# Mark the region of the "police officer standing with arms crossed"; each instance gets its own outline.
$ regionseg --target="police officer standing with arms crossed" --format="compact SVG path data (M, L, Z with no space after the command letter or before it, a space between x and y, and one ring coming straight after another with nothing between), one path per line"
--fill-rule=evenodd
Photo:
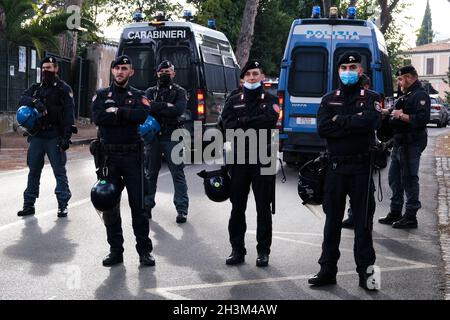
M384 112L390 115L389 124L394 133L394 145L391 156L391 163L388 176L390 188L392 189L392 195L390 207L390 211L387 216L379 219L379 223L392 225L392 227L400 229L417 228L417 211L421 208L421 204L419 200L419 178L418 174L421 155L427 145L427 131L426 126L430 118L430 100L429 96L422 86L418 79L417 71L411 66L407 66L400 69L396 74L398 84L404 95L399 98L395 105L394 109ZM405 214L402 217L402 211L404 203L404 192L406 196Z
M66 151L69 147L74 123L74 109L73 92L69 85L59 78L57 74L59 69L58 62L55 57L46 57L41 61L42 75L42 82L33 85L23 93L18 104L35 108L43 115L39 120L41 128L35 135L28 137L29 146L27 157L27 162L29 169L27 188L24 192L24 205L22 210L18 212L18 216L24 216L36 214L34 204L39 195L40 176L44 165L44 158L47 153L57 183L55 190L58 203L57 217L66 217L68 213L67 206L71 196L66 171Z
M180 86L173 82L176 73L173 65L170 61L164 60L157 67L157 75L158 81L156 86L147 89L145 93L147 97L151 100L151 109L150 113L161 126L161 130L155 140L145 146L146 195L145 199L146 211L149 218L152 217L152 210L155 205L155 198L159 171L161 167L161 158L164 153L173 180L175 192L173 201L177 211L176 223L185 223L187 220L189 200L187 192L187 185L184 173L184 163L175 164L171 157L172 149L179 143L176 141L172 141L171 136L174 131L182 126L182 122L181 118L186 109L187 101L187 95L185 90Z
M129 80L134 74L131 60L128 56L124 55L116 58L111 65L111 70L114 80L110 87L99 89L93 99L92 108L92 117L99 130L101 152L106 163L102 164L107 168L108 175L117 179L123 179L128 195L132 218L132 224L137 243L136 248L142 265L149 266L155 265L155 260L151 254L152 248L152 243L149 237L149 223L144 211L143 198L143 173L141 169L142 151L141 138L138 132L138 126L144 122L149 114L150 104L143 92L134 88L129 85ZM107 238L110 248L110 253L103 261L103 266L111 266L123 262L123 240L120 214L120 210L116 210L116 216L106 224Z
M336 283L337 263L340 256L339 247L342 224L346 202L346 196L349 195L355 227L355 236L354 255L359 277L359 285L366 289L374 289L367 284L369 266L373 266L376 258L372 240L372 220L375 209L374 186L371 175L369 150L375 141L375 131L381 123L381 117L380 96L375 92L361 88L361 77L362 73L361 56L356 52L349 52L343 53L338 62L338 69L340 80L340 88L324 96L318 112L318 134L327 140L328 164L325 180L323 206L326 217L322 247L322 254L319 261L321 267L319 273L308 281L312 286L322 286ZM370 181L370 190L367 189Z
M228 228L232 252L226 260L226 264L231 265L239 264L244 262L246 253L245 243L244 243L246 228L245 213L251 185L255 197L257 216L257 248L258 256L255 264L260 267L268 266L269 260L270 248L272 240L272 227L271 204L273 205L275 175L263 175L261 171L263 167L258 158L257 164L250 164L246 155L246 164L230 164L231 184L231 191L230 200L232 204L232 210ZM270 143L271 129L275 129L280 110L277 97L265 92L262 83L264 76L261 64L256 61L249 61L242 70L241 76L244 80L242 92L230 97L223 109L222 118L225 129L240 129L244 130L253 129L258 133L260 128L268 131L268 143ZM249 148L255 147L246 145L245 152L248 156ZM239 149L234 152L239 153Z

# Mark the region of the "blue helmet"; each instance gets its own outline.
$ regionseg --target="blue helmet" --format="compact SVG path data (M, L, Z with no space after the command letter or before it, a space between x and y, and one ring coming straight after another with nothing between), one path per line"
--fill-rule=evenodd
M145 121L144 123L139 126L138 131L140 135L143 139L146 144L153 142L156 137L156 135L160 130L160 126L158 122L153 117L149 115Z
M40 127L38 119L39 119L40 115L37 109L27 106L22 106L17 110L16 117L17 121L20 127L21 126L28 134L32 135L36 134Z

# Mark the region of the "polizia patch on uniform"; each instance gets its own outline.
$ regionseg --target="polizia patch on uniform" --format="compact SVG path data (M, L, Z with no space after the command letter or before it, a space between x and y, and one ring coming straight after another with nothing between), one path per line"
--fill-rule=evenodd
M245 104L237 104L239 105L234 105L233 108L241 108L245 107Z
M72 99L73 97L73 91L69 91L69 95Z
M276 113L280 113L280 106L277 104L273 104L273 108Z
M421 100L420 103L423 107L426 103L426 100Z
M94 95L92 98L92 102L93 102L97 99L97 95Z

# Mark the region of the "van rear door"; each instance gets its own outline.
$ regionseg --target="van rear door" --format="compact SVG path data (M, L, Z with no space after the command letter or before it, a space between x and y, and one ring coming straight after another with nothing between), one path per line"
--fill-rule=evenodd
M317 131L317 113L322 96L326 94L329 90L329 84L330 80L328 74L330 64L329 49L331 46L331 38L332 26L328 25L301 24L294 27L292 33L290 41L290 58L288 62L289 67L287 81L285 97L285 101L283 130L288 135L283 147L283 152L306 153L316 153L322 151L325 147L325 141L318 136Z
M150 87L156 85L156 77L154 72L155 66L155 58L154 49L152 44L138 45L140 44L134 44L129 46L128 45L124 46L121 54L124 54L129 56L133 62L133 67L135 71L134 76L130 80L130 85L136 88L141 90L145 90Z

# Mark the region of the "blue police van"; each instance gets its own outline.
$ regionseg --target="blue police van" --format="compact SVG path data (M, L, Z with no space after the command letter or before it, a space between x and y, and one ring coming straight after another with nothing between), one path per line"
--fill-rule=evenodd
M185 127L193 133L193 121L199 121L203 122L203 129L210 127L216 127L218 117L223 109L226 98L229 93L238 87L240 69L229 41L223 33L216 30L213 24L207 27L188 21L168 21L161 15L149 22L144 22L141 16L135 22L124 27L120 38L117 56L124 54L129 55L133 62L135 73L130 81L131 85L139 89L144 90L157 84L155 68L162 60L170 60L175 67L176 75L174 81L185 89L188 95L188 104L184 119Z
M356 19L356 9L352 7L348 9L348 15L344 18L338 18L337 8L332 8L329 18L320 18L320 7L314 7L312 18L295 20L292 24L286 46L281 66L278 90L278 94L283 113L280 125L280 150L283 154L283 160L289 165L295 165L300 164L325 150L326 146L325 140L320 138L317 132L317 123L316 118L321 99L326 93L337 88L339 84L337 68L337 60L346 51L350 50L359 52L363 59L362 64L364 71L370 78L372 82L371 89L379 93L384 97L384 101L391 103L393 96L393 88L392 73L389 61L385 39L373 21Z

